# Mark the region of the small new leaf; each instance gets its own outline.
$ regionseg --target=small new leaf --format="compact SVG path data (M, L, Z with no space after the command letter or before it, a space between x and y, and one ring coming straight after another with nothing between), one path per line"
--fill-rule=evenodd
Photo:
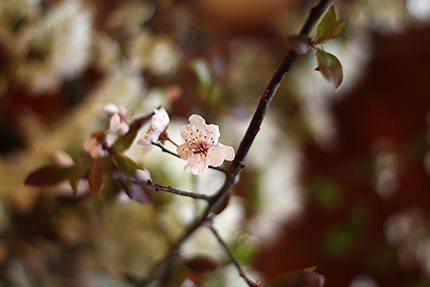
M25 185L41 186L41 187L54 185L69 178L71 174L71 168L58 165L47 165L35 171L29 175L25 181Z
M316 38L313 43L315 45L322 44L329 40L337 37L342 31L346 24L346 20L338 20L336 12L334 6L332 5L327 12L324 17L321 21L317 28L317 34Z
M339 87L343 80L343 69L341 64L339 60L333 55L324 51L322 48L316 48L316 59L319 66L314 70L320 71L325 79L336 89Z
M320 287L324 286L324 276L320 274L311 271L307 269L302 270L297 270L286 273L274 278L270 287Z
M99 191L101 186L103 182L103 159L101 158L96 158L92 163L90 171L87 177L91 191L91 196L93 196Z
M113 147L116 151L121 152L128 150L131 145L134 141L137 135L139 130L146 122L150 120L154 113L152 113L148 115L135 121L131 124L128 132L123 136L118 138L118 140L114 143Z

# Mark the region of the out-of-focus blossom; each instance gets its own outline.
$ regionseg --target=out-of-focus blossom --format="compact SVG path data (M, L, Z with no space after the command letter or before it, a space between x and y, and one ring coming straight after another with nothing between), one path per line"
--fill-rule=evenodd
M117 9L113 10L113 12L109 15L108 20L108 26L113 29L115 29L120 32L122 37L127 36L134 36L140 31L142 27L147 21L151 19L155 11L155 4L151 1L122 1Z
M361 275L356 276L350 284L349 287L377 287L379 286L373 278L369 275L365 274L361 274Z
M95 63L99 69L104 70L109 70L120 62L121 58L120 44L115 39L104 33L98 32L100 31L95 31L94 34L95 61Z
M61 150L57 150L55 153L55 158L56 162L62 166L66 166L65 167L69 166L73 166L74 162L74 161L70 154L66 153L66 152Z
M430 1L424 0L407 0L406 3L406 7L408 11L411 15L419 20L426 21L424 22L429 22L430 20Z
M119 135L123 135L127 133L129 130L129 126L127 122L128 112L126 108L122 106L118 106L112 103L109 103L103 107L103 110L109 113L111 117L110 122L110 127L113 132Z
M85 151L90 154L91 157L95 159L105 156L108 152L103 148L103 144L105 141L105 133L95 132L85 141L84 146Z
M374 147L375 151L374 170L374 178L375 176L374 185L375 189L378 194L382 199L387 200L391 199L397 194L399 187L399 183L402 173L403 168L401 155L397 152L395 150L391 141L385 138L381 138L375 142Z
M82 1L69 1L62 2L62 3L48 11L46 16L39 22L34 25L28 27L23 31L20 43L24 57L17 64L16 70L18 78L32 89L36 93L48 91L59 88L62 82L66 78L73 78L85 69L90 57L92 40L91 39L91 30L93 18L92 12L83 6Z
M187 163L183 169L191 168L192 173L196 175L204 174L209 166L219 166L226 160L230 161L234 159L235 154L233 148L229 146L225 146L217 141L220 136L219 127L216 125L206 125L204 120L201 116L193 114L189 118L190 124L181 126L181 137L187 141L176 149L181 158L187 160Z
M160 76L171 73L176 71L180 62L180 52L171 38L160 36L154 36L144 30L135 40L131 45L130 50L130 63L134 68L143 69L147 69L156 76Z
M158 142L162 133L166 130L169 124L170 120L168 115L164 108L160 108L155 110L151 120L151 125L147 131L143 139L139 139L138 144L143 145L143 152L148 152L153 148L152 143Z

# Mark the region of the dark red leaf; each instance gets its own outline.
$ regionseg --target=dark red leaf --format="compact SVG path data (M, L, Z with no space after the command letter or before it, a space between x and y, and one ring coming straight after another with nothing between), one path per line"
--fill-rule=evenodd
M69 178L71 174L71 168L57 165L47 165L35 171L29 175L25 181L25 185L42 186L49 186L54 185Z
M96 158L92 163L90 171L88 174L87 178L90 186L91 192L91 196L93 196L99 191L101 186L103 182L103 166L102 162L103 162L102 158Z
M214 259L209 257L197 256L186 261L186 266L191 270L199 273L207 271L213 271L217 270L219 266L219 262Z
M324 276L313 271L308 269L303 270L297 270L286 273L274 278L270 287L324 287Z
M333 55L324 51L322 48L316 48L316 57L318 66L315 70L321 72L325 79L336 89L339 87L343 80L343 69L341 64L339 60Z

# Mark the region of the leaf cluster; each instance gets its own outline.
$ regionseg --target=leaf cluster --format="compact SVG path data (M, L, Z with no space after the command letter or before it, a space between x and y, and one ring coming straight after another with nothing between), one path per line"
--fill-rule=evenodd
M122 187L129 197L143 203L149 203L152 196L152 187L146 186L138 185L128 181L125 181L123 177L115 176L117 172L129 179L141 180L137 170L144 170L142 167L129 157L124 154L130 147L135 140L140 129L143 125L151 119L152 113L134 121L130 126L129 130L124 136L119 136L115 143L110 148L105 148L108 152L106 156L96 158L92 158L88 155L85 156L71 166L64 166L57 164L46 165L39 168L30 174L25 181L25 185L29 185L42 187L53 186L62 182L68 181L75 195L78 193L78 184L80 180L84 179L88 181L89 189L89 196L92 197L100 191L103 184L107 177L115 181Z
M343 69L341 64L337 57L325 51L322 46L326 42L339 36L346 24L346 20L344 19L338 20L335 8L332 5L328 10L323 18L317 26L317 34L313 42L307 35L298 35L287 38L287 43L293 52L298 55L304 55L308 53L310 48L313 48L316 52L315 54L318 66L315 70L321 72L322 76L336 89L340 86L343 80Z

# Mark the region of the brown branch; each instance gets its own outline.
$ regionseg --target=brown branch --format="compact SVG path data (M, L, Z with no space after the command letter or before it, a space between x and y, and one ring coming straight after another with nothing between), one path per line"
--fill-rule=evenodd
M156 191L160 190L171 193L183 196L190 197L196 199L201 199L205 200L209 202L211 198L205 194L201 194L184 191L179 190L171 187L172 186L165 186L158 184L155 183L149 180L145 183L146 182L139 182L138 184L142 183L152 187L155 188Z
M172 257L177 251L180 245L198 228L206 221L212 210L215 210L217 206L228 193L228 192L237 181L240 172L244 165L245 160L249 150L260 128L269 106L280 85L287 74L292 67L298 56L297 54L290 50L272 77L262 96L236 154L235 158L226 171L226 177L223 185L218 191L215 196L210 199L209 204L201 216L194 221L176 243L171 246L164 260L154 266L145 282L150 282L156 277L157 271L161 265ZM309 36L312 30L332 0L320 0L318 4L310 10L310 14L299 35L304 35Z
M250 287L257 287L261 286L260 284L252 281L245 273L242 267L228 246L221 237L215 228L213 227L212 222L208 222L204 225L206 226L210 229L219 242L223 247L235 266L238 270L240 276L244 278L244 279Z
M149 180L138 180L129 178L119 172L115 174L120 177L124 182L129 183L136 184L142 186L148 186L153 187L156 191L160 191L160 190L174 194L189 197L196 199L201 199L210 202L211 198L211 197L204 194L200 194L179 190L174 188L170 186L166 186L155 183L152 181L148 179Z

